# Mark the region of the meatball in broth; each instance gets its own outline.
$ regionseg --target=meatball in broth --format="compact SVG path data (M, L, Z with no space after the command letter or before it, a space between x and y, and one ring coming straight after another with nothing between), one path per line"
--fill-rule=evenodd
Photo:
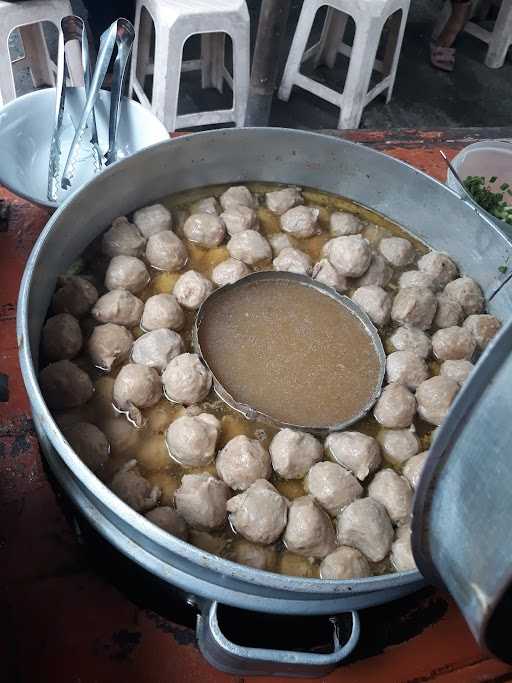
M412 504L436 429L444 422L461 388L471 380L480 357L499 332L502 322L487 308L483 289L449 254L434 251L391 221L352 201L308 188L260 182L189 189L115 218L58 279L41 333L39 384L42 395L67 443L68 455L77 458L120 499L120 515L142 514L146 532L165 541L164 533L200 548L206 563L210 553L255 569L320 580L352 582L385 573L416 570L411 548ZM339 293L350 298L349 307L359 309L366 326L380 337L385 354L385 375L367 333L347 333L354 316L330 315ZM363 418L342 431L315 431L315 425L339 424L361 395L378 397ZM221 400L218 382L238 401L273 419L250 420ZM278 278L265 277L265 295L261 300L245 276L263 271L281 272ZM208 301L215 313L194 329L197 312L216 288L225 290ZM235 378L245 390L239 397ZM315 363L324 371L315 375Z

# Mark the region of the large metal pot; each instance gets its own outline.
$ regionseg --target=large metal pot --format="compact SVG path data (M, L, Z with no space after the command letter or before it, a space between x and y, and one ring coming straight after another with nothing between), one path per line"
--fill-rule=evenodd
M419 589L423 580L418 571L351 581L323 581L282 576L242 566L212 555L168 535L128 507L89 471L63 438L43 400L37 380L38 350L41 330L56 279L112 219L169 194L214 183L253 181L275 181L313 187L346 196L395 220L433 248L453 254L462 270L481 283L492 312L503 318L512 310L511 291L498 267L509 259L512 243L491 223L483 221L464 200L441 184L405 164L364 147L323 135L289 130L261 129L233 129L197 134L159 144L117 164L83 187L53 215L30 255L21 286L18 313L18 339L22 372L44 454L57 478L91 523L118 549L157 576L181 590L203 611L198 626L199 641L205 655L218 666L242 673L269 670L323 673L353 650L358 634L357 609L381 604ZM353 634L345 647L338 645L331 656L239 649L222 636L216 618L216 602L258 611L302 615L353 612Z

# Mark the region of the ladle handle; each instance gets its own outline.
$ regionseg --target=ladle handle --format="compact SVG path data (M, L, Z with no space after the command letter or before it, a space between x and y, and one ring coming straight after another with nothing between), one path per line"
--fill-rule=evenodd
M196 635L199 648L206 660L214 667L225 672L240 676L257 675L283 675L297 677L326 675L351 654L356 646L360 636L360 623L358 613L352 610L352 625L350 637L344 645L340 643L336 626L333 627L334 652L327 654L317 654L313 652L305 652L255 648L239 645L231 641L223 634L218 621L218 602L205 602L197 619Z

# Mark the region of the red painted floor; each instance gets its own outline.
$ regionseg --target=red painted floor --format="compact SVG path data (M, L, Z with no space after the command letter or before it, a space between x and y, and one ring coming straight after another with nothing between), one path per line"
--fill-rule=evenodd
M44 472L18 365L15 332L15 309L20 278L31 247L48 218L49 213L0 189L0 198L11 204L8 225L0 228L0 372L9 375L9 402L0 403L0 652L0 683L178 683L192 681L241 683L239 678L219 673L206 664L195 645L193 630L158 614L156 609L127 597L125 590L114 585L77 539ZM397 603L363 613L363 639L351 661L323 680L329 683L360 683L370 681L408 683L434 680L444 683L499 682L512 680L512 668L495 660L478 648L453 601L432 589L428 589ZM505 132L468 130L443 132L353 133L348 137L383 150L441 179L446 175L439 148L452 154L474 138L505 136Z

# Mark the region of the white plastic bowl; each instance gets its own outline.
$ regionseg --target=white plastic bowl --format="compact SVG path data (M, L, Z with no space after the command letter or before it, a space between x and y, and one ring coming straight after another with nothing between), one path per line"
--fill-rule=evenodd
M0 183L16 194L40 205L54 208L95 175L87 142L90 138L90 132L86 130L82 144L82 149L70 190L61 190L56 203L48 200L47 193L49 153L54 124L55 89L51 88L29 93L12 101L0 110ZM166 140L169 136L163 124L149 111L133 100L123 99L120 106L120 120L117 139L118 159L123 159L148 146ZM62 130L61 172L64 166L69 148L85 101L83 88L70 88L66 95L66 104ZM108 148L108 131L110 92L101 91L95 110L100 149L104 155Z
M458 153L451 162L462 181L468 176L483 176L488 179L496 175L497 179L493 186L497 192L502 183L509 183L512 189L512 142L498 141L486 141L469 145ZM483 213L508 233L512 232L512 226L496 218L482 209ZM448 168L447 177L447 185L460 194L461 190L459 184ZM504 192L504 200L512 206L512 197Z

